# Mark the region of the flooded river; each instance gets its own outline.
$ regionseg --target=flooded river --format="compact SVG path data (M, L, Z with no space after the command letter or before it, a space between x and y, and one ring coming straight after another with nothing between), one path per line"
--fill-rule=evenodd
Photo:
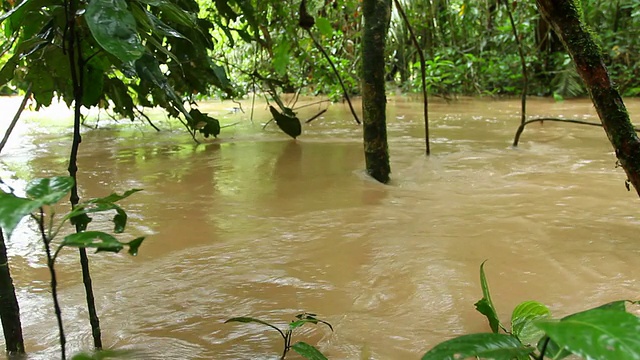
M314 344L331 359L417 359L436 343L458 334L488 330L487 322L472 306L481 296L478 268L484 259L495 305L506 324L515 305L526 300L541 300L558 317L620 298L639 298L640 224L638 197L625 189L624 175L601 128L549 122L527 126L518 149L510 147L519 119L519 100L462 100L450 103L434 100L431 105L432 157L425 158L420 102L399 97L390 99L388 108L392 182L385 187L364 175L361 133L345 105L332 105L324 115L303 127L303 135L294 142L272 125L261 127L270 118L263 104L256 108L252 124L247 101L244 113L229 113L233 103L207 103L200 108L236 126L224 128L219 138L196 145L179 125L156 118L160 133L143 124L114 123L103 114L97 128L84 128L79 163L81 196L86 199L132 188L145 189L122 203L130 214L129 236L149 235L138 256L95 254L90 256L104 342L108 347L140 349L140 359L277 359L282 350L279 334L264 327L222 323L229 317L251 315L284 327L298 312L313 312L333 325L334 332L325 327L305 327L293 338ZM8 243L11 268L19 295L29 359L58 358L57 338L43 250L26 223ZM0 157L0 177L20 187L18 179L65 174L70 143L69 114L55 110L44 123L29 113ZM59 260L60 291L70 353L92 347L76 251L68 249ZM530 100L529 114L598 121L590 101ZM322 104L299 109L304 120L328 105ZM628 102L632 117L640 112L640 101ZM4 116L0 128L3 133L11 115ZM6 115L14 112L14 102L4 107ZM109 229L109 223L91 224L95 228Z

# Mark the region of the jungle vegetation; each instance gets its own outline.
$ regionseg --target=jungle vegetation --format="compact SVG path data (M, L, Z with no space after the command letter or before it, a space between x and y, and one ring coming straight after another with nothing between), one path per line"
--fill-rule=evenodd
M209 98L235 99L258 94L274 104L269 108L278 126L293 139L301 134L300 121L293 110L279 100L282 93L321 95L335 101L358 95L384 105L385 89L417 94L424 85L429 94L450 99L465 95L496 96L524 95L551 96L558 100L568 97L591 95L618 156L633 185L640 190L639 145L623 105L601 111L602 105L640 94L639 58L640 0L529 1L473 0L432 0L398 1L382 0L314 0L292 1L227 0L9 0L1 2L0 28L0 84L3 93L33 97L36 109L47 106L57 99L74 108L74 134L68 166L69 178L35 182L25 199L2 187L1 222L8 238L12 227L6 223L29 215L41 224L51 216L44 210L70 192L71 214L64 218L75 226L76 234L67 236L58 247L79 247L95 349L102 348L98 315L95 311L86 247L117 252L128 245L133 255L143 239L121 242L111 235L87 232L88 213L120 208L113 203L126 195L119 195L82 202L77 193L77 157L81 141L80 128L84 108L98 108L117 117L154 124L145 114L145 108L160 107L184 126L196 142L222 132L218 120L198 110L197 101ZM383 107L365 109L364 132L367 171L382 183L388 180L389 170ZM14 326L10 352L24 353L18 321ZM44 245L48 252L53 236L40 225ZM55 303L55 252L49 259ZM3 281L9 293L13 291L7 263ZM60 321L61 358L66 358L63 328ZM597 34L585 30L584 23L598 27ZM125 229L117 217L115 234ZM609 74L593 80L594 70ZM8 312L18 310L13 300ZM579 44L591 52L582 54ZM612 111L619 113L610 123Z

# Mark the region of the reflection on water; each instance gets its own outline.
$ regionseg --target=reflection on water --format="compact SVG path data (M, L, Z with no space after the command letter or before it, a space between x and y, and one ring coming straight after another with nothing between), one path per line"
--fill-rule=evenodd
M432 345L456 334L487 330L487 323L472 307L479 298L478 267L487 258L487 273L500 315L506 319L517 302L533 299L547 303L558 316L621 298L638 297L637 198L625 189L623 171L615 168L615 158L602 129L554 123L533 124L526 129L518 149L509 148L519 120L519 102L463 100L448 104L436 101L431 104L432 158L423 157L422 102L398 98L389 103L389 131L393 173L390 186L380 185L364 176L360 127L354 126L348 108L334 104L324 116L305 126L303 136L293 142L273 126L260 130L269 113L260 107L252 124L247 114L228 114L223 105L212 103L201 109L238 126L224 129L221 138L197 146L177 126L158 133L119 127L102 120L98 129L85 130L79 163L82 198L95 197L136 187L145 189L123 202L130 215L130 236L151 234L137 258L105 254L91 256L104 342L118 348L139 348L150 359L226 359L277 358L280 351L280 335L263 327L222 324L230 316L252 315L284 326L297 312L312 311L333 324L335 329L303 327L299 339L316 345L332 359L417 359ZM19 293L28 348L33 360L57 357L55 326L40 246L26 224L9 244L12 268ZM0 175L5 179L65 174L70 137L65 125L54 131L26 122L1 158ZM59 261L62 302L71 351L90 347L91 343L75 251L66 250ZM529 103L530 114L597 120L589 102L533 100ZM300 118L310 118L319 108L309 107ZM631 114L640 110L640 102L630 102ZM91 224L108 230L109 224Z

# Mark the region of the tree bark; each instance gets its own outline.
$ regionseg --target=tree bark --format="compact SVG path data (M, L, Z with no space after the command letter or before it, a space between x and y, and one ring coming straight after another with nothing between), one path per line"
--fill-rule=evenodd
M386 124L385 65L384 55L386 35L389 27L391 12L391 0L363 0L363 7L364 27L363 34L363 61L362 68L363 74L362 93L364 150L367 173L380 182L385 183L389 181L390 168Z
M0 228L0 317L2 324L5 341L6 349L9 355L16 354L25 354L18 301L15 294L15 290L10 273L6 248L5 241L2 230Z
M601 50L594 40L589 30L580 18L581 11L578 2L574 0L535 0L542 15L551 25L572 58L580 75L585 83L607 135L614 149L619 162L626 173L629 181L634 187L640 197L640 141L629 118L627 110L619 93L613 84L603 60Z

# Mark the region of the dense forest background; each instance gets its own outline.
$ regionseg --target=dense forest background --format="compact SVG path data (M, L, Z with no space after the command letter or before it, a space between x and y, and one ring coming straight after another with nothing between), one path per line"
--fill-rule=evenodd
M176 1L135 1L130 4L144 45L158 58L165 58L163 71L176 91L185 97L240 97L255 90L328 95L334 102L344 97L336 75L309 33L299 26L299 1L206 1L180 0ZM448 98L463 95L515 95L521 92L523 78L520 60L508 15L512 14L524 52L529 81L529 94L562 98L588 95L568 55L549 26L540 16L534 1L464 0L400 1L427 59L426 79L430 93ZM640 95L639 45L640 40L640 0L582 0L583 19L595 29L612 76L624 96ZM305 6L316 21L311 33L331 59L350 94L360 95L359 69L361 62L362 1L357 0L309 0ZM401 91L409 93L421 91L418 50L411 41L408 26L394 9L386 50L387 81ZM144 101L149 97L163 97L127 79L127 71L117 64L114 72L97 56L86 65L106 71L104 81L94 82L105 94L99 100L111 100L117 112L132 116L130 101L144 105L162 104L162 99ZM16 45L34 35L44 39L53 39L52 26L46 27L56 9L52 10L20 31L23 19L13 15L4 22L4 31L0 36L3 45L1 63L5 65L17 50ZM15 93L18 87L24 89L34 77L27 71L18 71L10 76L4 70L0 77L4 93ZM60 93L60 78L34 87L37 102L48 105L47 96L37 96L39 88L50 87ZM14 1L5 1L2 5L6 13L14 7ZM117 78L134 89L125 92L119 82ZM177 63L188 79L177 76ZM107 109L109 103L96 100L95 104Z

